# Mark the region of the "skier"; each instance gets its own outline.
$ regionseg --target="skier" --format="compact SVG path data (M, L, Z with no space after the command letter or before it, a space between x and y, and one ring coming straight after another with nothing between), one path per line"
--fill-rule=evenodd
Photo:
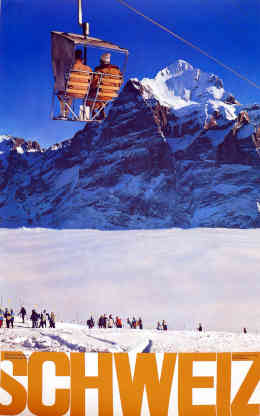
M247 333L247 329L244 327L243 329L243 333L246 334Z
M160 322L158 320L157 325L157 330L162 330L162 327Z
M27 313L26 312L26 308L25 310L24 306L22 306L20 311L19 314L22 318L23 323L24 323L25 317Z

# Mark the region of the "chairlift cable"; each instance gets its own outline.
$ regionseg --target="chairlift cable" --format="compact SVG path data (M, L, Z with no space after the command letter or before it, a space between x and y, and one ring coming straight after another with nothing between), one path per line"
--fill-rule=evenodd
M252 86L260 90L260 86L254 82L252 81L242 74L238 72L218 59L212 56L205 51L200 48L189 41L185 39L168 28L148 16L147 16L129 4L124 0L116 0L124 6L132 11L138 15L139 15L150 22L179 40L191 47L200 53L232 73L239 78L245 81L251 85Z

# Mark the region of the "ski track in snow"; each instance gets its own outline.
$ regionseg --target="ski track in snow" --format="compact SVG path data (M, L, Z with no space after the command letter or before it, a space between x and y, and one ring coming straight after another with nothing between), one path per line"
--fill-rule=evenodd
M85 326L73 324L58 324L58 327L54 329L48 329L30 328L26 325L20 324L13 329L2 328L0 334L1 350L21 350L27 355L36 350L40 351L87 352L127 352L132 353L149 352L151 343L147 336L143 337L139 331L128 330L108 329L96 329L88 330Z
M134 354L138 353L161 352L209 352L238 351L260 351L260 334L256 333L239 333L210 331L206 332L188 331L161 331L145 329L143 330L135 330L126 328L120 329L115 328L109 329L100 329L94 328L90 330L82 325L66 323L58 323L56 329L35 329L29 328L28 323L24 325L20 324L13 329L8 329L4 328L0 329L0 335L1 349L6 351L10 350L23 351L27 357L34 351L90 352L125 352Z

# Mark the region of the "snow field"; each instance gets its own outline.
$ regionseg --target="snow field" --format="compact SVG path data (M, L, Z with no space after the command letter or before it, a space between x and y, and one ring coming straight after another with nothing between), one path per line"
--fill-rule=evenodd
M58 323L55 329L48 328L44 329L36 328L32 329L25 324L19 324L13 329L1 328L0 335L1 349L7 351L21 351L28 356L34 351L90 352L129 352L133 353L144 352L162 353L167 352L215 352L260 351L260 334L252 333L245 334L240 333L209 331L205 332L191 331L161 331L145 329L144 330L124 329L96 329L98 328L88 329L87 326L67 323Z

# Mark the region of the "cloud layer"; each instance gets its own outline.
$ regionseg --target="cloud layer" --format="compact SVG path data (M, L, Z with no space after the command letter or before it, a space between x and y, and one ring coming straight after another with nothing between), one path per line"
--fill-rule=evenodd
M153 327L158 320L167 319L170 329L192 329L200 320L208 329L239 330L245 325L252 330L258 330L260 323L260 313L258 309L260 293L258 281L259 262L259 230L198 229L186 230L113 231L73 230L58 231L42 229L25 229L13 230L1 229L0 234L0 293L2 304L19 308L23 303L29 310L34 307L54 310L59 318L65 320L86 320L90 314L108 313L119 314L123 317L142 316L146 327Z

